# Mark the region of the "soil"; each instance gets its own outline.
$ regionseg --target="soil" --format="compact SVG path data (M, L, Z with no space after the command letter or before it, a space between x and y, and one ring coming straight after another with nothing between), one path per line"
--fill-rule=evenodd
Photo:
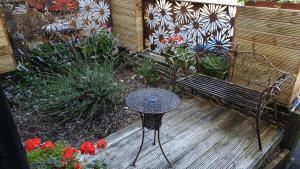
M280 155L280 153L284 152L283 151L283 148L281 146L277 146L274 151L270 154L264 162L259 168L260 169L264 169L267 164L271 163L274 159Z
M123 99L122 103L118 107L117 112L110 115L104 119L101 123L96 121L92 121L87 124L80 122L70 122L59 126L56 122L46 119L40 118L39 113L28 105L28 103L22 102L15 105L18 95L10 95L10 87L5 90L8 98L12 107L12 112L20 134L22 141L34 137L40 137L44 141L50 139L54 141L60 140L64 140L68 141L75 146L79 146L83 142L88 140L95 142L97 139L105 137L114 132L125 127L130 124L138 120L139 120L139 115L135 112L126 107L125 98L128 93L139 88L144 88L148 86L143 83L144 82L143 78L138 75L138 74L131 70L125 70L123 69L116 72L116 79L123 87ZM15 101L12 99L16 99Z

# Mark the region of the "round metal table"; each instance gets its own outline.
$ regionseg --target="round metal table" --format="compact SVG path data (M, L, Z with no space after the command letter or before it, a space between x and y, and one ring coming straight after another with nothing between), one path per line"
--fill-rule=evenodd
M126 99L126 103L128 107L135 111L139 113L142 119L142 140L137 156L131 166L135 166L136 161L141 151L144 141L144 136L145 128L147 129L154 130L154 138L153 145L155 145L156 137L157 132L157 138L159 145L161 151L163 155L171 168L172 166L170 162L164 152L161 145L160 138L160 128L162 124L162 118L164 114L173 110L179 106L180 100L178 96L172 92L163 89L155 88L147 88L145 89L141 89L133 92L128 95Z

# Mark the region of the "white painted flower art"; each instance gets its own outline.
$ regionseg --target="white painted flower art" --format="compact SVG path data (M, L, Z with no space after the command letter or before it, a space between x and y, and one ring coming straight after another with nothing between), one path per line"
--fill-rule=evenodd
M195 11L191 8L193 8L193 5L189 2L176 2L175 0L176 6L174 8L174 12L176 15L176 22L180 23L178 24L183 24L188 22L189 20L190 19L191 19L193 15L193 11Z
M227 21L226 17L227 15L226 10L225 12L226 6L217 5L213 4L209 4L209 5L204 4L203 8L202 8L200 13L203 18L204 19L200 22L207 33L208 31L212 32L216 31L218 27L222 29L225 25Z
M173 23L172 12L172 4L167 0L157 0L156 2L156 6L158 10L157 16L158 16L160 23L161 26L167 26L171 24L172 21Z
M109 19L111 14L109 5L103 0L100 1L93 6L93 14L92 12L93 19L95 19L101 24L105 24Z
M144 18L146 21L146 22L150 29L154 29L159 23L158 12L158 8L154 7L154 5L150 4L147 8L145 12L145 14Z

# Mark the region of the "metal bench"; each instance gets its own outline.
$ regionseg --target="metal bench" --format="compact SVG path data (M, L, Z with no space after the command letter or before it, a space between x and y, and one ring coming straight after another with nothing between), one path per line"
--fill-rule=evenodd
M166 59L173 71L173 78L174 84L190 88L197 91L201 94L205 95L226 105L231 105L240 107L240 112L248 118L250 114L255 117L255 124L251 124L256 130L259 149L262 152L262 146L261 142L259 125L261 118L261 116L267 106L272 105L273 115L275 123L279 126L277 107L277 99L281 92L282 87L288 88L292 87L295 76L276 69L267 57L253 52L240 52L236 49L224 53L211 50L208 51L223 57L228 57L230 63L229 80L222 80L212 77L204 75L200 73L199 63L204 56L208 49L195 55L196 65L198 65L196 69L197 73L182 73L183 77L178 77L179 71L174 61L172 58ZM238 75L246 76L249 80L244 82L245 86L238 85L233 82L237 80ZM252 86L261 86L253 90ZM260 84L268 85L264 89L263 85L259 85ZM219 47L213 47L216 49Z

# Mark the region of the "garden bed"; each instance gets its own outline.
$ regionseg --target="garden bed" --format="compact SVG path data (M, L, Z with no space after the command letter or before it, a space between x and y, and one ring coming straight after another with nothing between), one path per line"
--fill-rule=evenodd
M139 119L139 116L126 107L124 100L119 106L118 104L117 113L111 114L102 121L102 123L96 121L92 121L88 123L83 124L80 122L74 123L74 122L58 125L54 120L40 118L40 113L29 107L28 103L24 102L19 102L18 105L14 105L12 112L20 134L23 140L34 137L40 137L44 140L66 140L74 145L78 145L85 140L90 140L94 141L98 139L106 136L126 126ZM118 81L123 84L123 96L126 96L129 92L138 88L142 88L146 87L141 78L138 74L132 71L128 70L119 70L115 77L116 81ZM9 89L14 87L12 86L6 89L8 95L9 94ZM74 125L78 127L74 128Z

